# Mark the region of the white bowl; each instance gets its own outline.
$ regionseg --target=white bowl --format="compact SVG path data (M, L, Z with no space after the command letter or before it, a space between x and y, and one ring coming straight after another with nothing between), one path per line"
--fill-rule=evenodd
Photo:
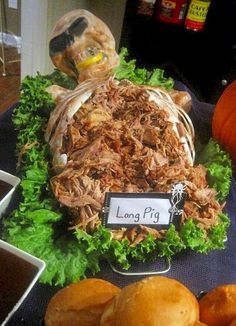
M20 182L20 179L17 177L4 171L0 170L0 182L2 181L7 184L11 186L11 187L0 201L0 218L5 214L12 198L14 192L16 188ZM1 188L1 183L0 186Z
M45 267L45 263L41 260L15 247L4 241L0 240L0 282L1 286L0 293L0 325L2 326L6 325L9 320L25 299L36 282L43 271Z

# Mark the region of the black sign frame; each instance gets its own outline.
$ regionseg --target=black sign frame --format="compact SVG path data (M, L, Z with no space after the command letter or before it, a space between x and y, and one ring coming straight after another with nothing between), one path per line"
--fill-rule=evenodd
M178 229L180 225L180 221L183 211L184 202L186 197L185 189L185 185L182 183L177 183L172 187L172 191L169 193L148 192L142 193L131 193L111 192L107 192L105 195L104 206L102 212L102 225L107 228L114 229L121 229L122 227L127 228L132 228L141 224L158 230L164 229L168 229L172 223ZM109 223L109 211L112 198L124 198L124 200L127 198L137 198L137 200L141 198L147 198L147 202L149 198L164 199L169 199L171 207L168 211L169 215L169 224L163 224L131 223L127 224L117 223Z

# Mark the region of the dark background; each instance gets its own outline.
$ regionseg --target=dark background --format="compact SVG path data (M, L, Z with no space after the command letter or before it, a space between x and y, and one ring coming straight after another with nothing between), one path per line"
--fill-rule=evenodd
M120 49L123 45L129 49L130 57L137 59L137 66L150 69L157 67L165 69L165 75L170 76L185 83L196 95L200 100L214 104L217 100L226 86L233 80L236 79L236 0L212 0L208 13L204 29L201 33L187 30L182 26L173 25L159 22L153 17L137 14L138 0L128 0L126 8L120 44Z

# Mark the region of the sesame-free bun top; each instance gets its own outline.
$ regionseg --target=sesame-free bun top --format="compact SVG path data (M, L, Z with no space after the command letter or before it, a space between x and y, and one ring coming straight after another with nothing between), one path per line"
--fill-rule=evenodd
M44 322L45 320L45 326L76 326L80 325L85 326L96 326L100 325L100 318L105 306L114 296L120 292L120 289L111 283L101 279L89 278L70 285L58 291L51 299L47 307Z
M200 320L210 326L230 326L234 319L236 319L236 284L225 284L227 285L222 285L215 288L207 293L204 297L200 299L199 303L200 311Z
M199 319L199 310L198 301L188 288L178 281L174 279L160 276L152 276L127 286L123 288L119 294L113 298L113 299L105 309L101 319L101 326L157 326L193 326Z

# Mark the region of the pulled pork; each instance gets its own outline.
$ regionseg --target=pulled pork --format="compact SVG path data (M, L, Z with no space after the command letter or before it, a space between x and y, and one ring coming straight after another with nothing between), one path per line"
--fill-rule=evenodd
M94 91L74 111L73 115L66 115L62 108L70 106L70 100L61 98L52 116L56 116L57 122L50 120L47 132L47 137L52 151L54 168L57 173L51 180L51 185L54 195L60 203L68 208L71 214L71 228L79 227L89 232L98 226L101 222L100 216L104 202L105 192L169 192L176 182L184 182L186 186L187 198L185 202L182 223L190 216L197 221L200 227L206 229L217 223L217 215L223 210L215 198L216 194L214 190L208 187L205 168L200 165L194 167L190 143L192 139L177 113L170 109L168 101L157 98L157 94L150 91L147 88L135 85L127 81L117 82L113 80L109 80L96 87L92 86ZM131 245L135 245L144 239L150 233L156 238L162 238L165 232L141 226L128 230L124 228L112 231L115 239L129 238ZM55 139L60 139L59 143L55 143ZM65 159L58 160L58 156ZM75 99L70 95L74 103Z

